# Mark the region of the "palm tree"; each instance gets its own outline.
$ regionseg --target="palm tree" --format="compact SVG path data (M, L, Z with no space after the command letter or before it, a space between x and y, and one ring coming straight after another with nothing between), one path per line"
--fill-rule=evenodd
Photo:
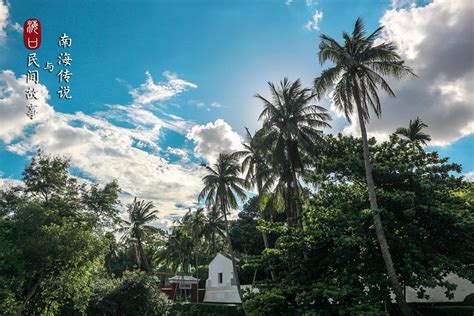
M144 200L138 201L136 196L132 202L128 207L127 211L129 220L123 220L125 227L120 228L119 231L124 233L121 240L130 242L134 245L136 257L137 265L146 271L151 273L151 269L147 257L143 248L143 238L147 231L158 231L157 227L147 224L157 219L157 210L154 209L154 205L150 202L145 202Z
M206 217L204 213L204 208L199 208L193 213L190 208L187 213L182 217L181 221L185 228L187 228L191 233L194 246L195 271L195 275L197 278L198 264L198 250L200 243L201 237L203 236L204 230L206 223Z
M322 135L320 128L331 127L328 123L330 117L325 108L311 103L315 96L310 89L302 87L299 79L293 82L284 77L277 88L274 83L268 82L272 97L271 101L258 94L255 96L263 102L264 108L258 119L263 121L262 132L265 136L266 142L273 145L272 147L274 163L282 171L290 171L285 175L281 175L288 183L288 192L292 185L292 194L288 198L292 203L296 210L297 224L302 228L302 215L301 204L299 200L299 186L297 176L297 172L303 172L302 151L310 152L314 153L315 145L315 141L320 140Z
M164 263L170 266L173 271L177 274L180 267L182 272L186 274L189 272L189 268L191 261L192 254L194 247L193 239L186 227L180 226L176 226L168 236L166 241L164 245L158 249L158 255L159 261Z
M223 219L223 215L219 211L218 207L218 203L215 203L208 211L206 215L206 219L205 223L203 227L202 233L205 239L209 241L208 253L213 257L217 254L219 247L219 240L226 240L225 229L225 223Z
M245 200L246 196L245 192L242 187L245 185L245 180L239 177L240 171L240 167L235 157L228 154L221 153L213 167L207 165L203 165L209 173L203 177L204 187L198 197L199 201L204 200L207 206L211 207L217 203L219 205L224 218L226 236L233 267L233 272L239 295L241 297L240 283L236 267L235 258L229 231L229 226L227 217L227 213L232 209L237 208L237 199Z
M245 175L245 181L247 189L257 188L258 200L260 201L264 193L268 191L270 186L276 181L273 173L267 162L268 150L265 146L262 138L257 132L253 137L251 134L247 128L246 128L248 143L243 143L244 150L233 153L233 156L238 159L242 159L241 166L241 170ZM264 231L262 231L262 236L265 248L269 248L268 234ZM273 270L271 270L271 274L272 280L275 280L275 274ZM266 212L262 211L262 218L266 221Z
M374 213L373 220L378 240L389 278L396 296L397 302L403 314L408 316L411 312L404 299L391 256L383 228L378 208L367 139L366 124L370 119L370 107L379 118L381 114L381 107L378 92L379 87L390 96L394 96L394 92L382 76L389 75L398 78L414 75L411 69L405 65L403 60L396 52L397 46L390 42L375 45L375 40L380 34L383 28L379 27L370 35L366 36L362 20L358 17L352 34L343 33L344 43L340 44L332 38L326 35L321 35L321 39L319 55L319 61L322 65L328 60L333 63L333 67L325 70L314 82L314 89L319 98L326 91L334 86L333 101L338 108L344 113L349 122L354 111L354 104L357 111L363 144L363 150L370 206Z
M414 146L418 146L420 144L427 145L427 142L431 141L431 136L423 132L422 133L422 129L428 127L425 123L424 124L418 116L414 121L410 120L408 128L402 127L398 128L395 133L396 134L406 137Z

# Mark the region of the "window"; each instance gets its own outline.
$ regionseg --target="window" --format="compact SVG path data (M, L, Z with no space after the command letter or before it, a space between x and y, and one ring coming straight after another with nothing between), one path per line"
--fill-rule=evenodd
M218 273L218 283L221 284L223 283L223 274L222 273Z

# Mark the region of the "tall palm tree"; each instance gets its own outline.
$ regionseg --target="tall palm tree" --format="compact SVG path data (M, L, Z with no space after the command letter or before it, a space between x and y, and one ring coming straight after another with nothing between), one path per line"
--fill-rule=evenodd
M335 104L345 115L349 122L356 106L363 144L363 150L370 206L374 213L373 220L378 240L389 278L391 282L399 307L404 315L410 315L410 309L406 303L396 274L379 213L369 154L366 125L370 117L370 107L379 118L381 114L381 106L378 94L379 87L390 96L396 96L389 85L382 76L388 75L398 78L414 75L411 69L405 65L403 60L396 52L397 46L390 42L375 44L375 40L380 34L383 28L379 27L371 34L366 36L362 20L358 18L355 24L352 34L343 33L344 43L341 44L327 35L321 35L321 42L319 48L319 60L322 66L326 61L331 61L334 66L323 71L320 76L314 80L314 89L319 98L326 91L334 86L333 100Z
M264 144L262 137L257 132L253 137L251 134L247 128L246 128L248 143L243 143L244 150L233 153L233 156L238 159L242 159L241 166L241 170L245 175L245 183L247 188L253 189L256 185L259 202L265 192L267 192L270 187L275 181L275 177L267 161L268 150ZM265 248L269 248L268 234L264 231L262 231L262 236ZM272 280L275 280L275 274L273 270L271 270L271 274ZM262 211L262 218L266 221L266 212Z
M181 221L186 229L187 228L191 233L194 246L195 271L195 275L197 278L198 264L198 255L199 255L198 251L200 244L201 237L203 236L204 230L206 223L206 217L204 212L204 208L199 208L193 213L190 208L187 213L183 217Z
M212 208L208 209L206 216L206 220L202 232L205 240L209 241L208 253L212 258L216 255L219 249L221 240L226 240L225 227L225 223L223 219L223 215L219 213L218 203L212 206Z
M299 185L297 173L303 171L302 152L314 152L315 146L315 141L320 140L322 135L321 128L331 127L328 123L330 117L325 108L311 103L315 96L309 88L303 88L299 79L293 82L284 77L277 88L274 83L268 82L272 97L271 101L258 94L255 96L263 102L264 108L258 119L263 121L262 132L265 136L266 141L272 145L274 164L279 166L279 170L289 170L287 182L292 186L292 193L290 199L296 210L297 224L302 228L302 211L301 204L299 200Z
M398 128L395 133L396 134L406 137L415 147L420 144L427 145L427 142L431 141L431 136L423 132L422 133L422 129L428 127L418 116L414 121L410 120L408 128L402 127Z
M132 243L135 249L137 265L146 271L151 273L151 268L144 250L142 241L147 231L159 231L156 227L149 225L149 223L157 219L157 210L154 209L154 205L150 202L147 202L143 200L138 201L136 196L132 202L128 207L127 211L129 220L123 220L123 222L126 225L118 230L124 233L122 237L122 241L127 241Z
M229 231L229 225L227 215L230 210L236 208L238 203L238 199L243 200L247 197L243 188L245 184L245 180L239 177L240 171L240 167L235 157L228 154L221 153L213 167L207 165L203 165L209 173L203 177L204 187L198 197L199 201L204 200L207 206L211 207L217 203L219 205L224 218L226 236L233 267L233 272L239 295L241 299L240 283L236 267L235 258Z
M164 245L158 249L158 255L159 261L164 263L170 266L177 274L180 267L182 272L186 274L189 272L189 267L191 263L192 259L192 254L194 247L193 239L186 227L180 226L175 226L171 232L167 237L166 241Z

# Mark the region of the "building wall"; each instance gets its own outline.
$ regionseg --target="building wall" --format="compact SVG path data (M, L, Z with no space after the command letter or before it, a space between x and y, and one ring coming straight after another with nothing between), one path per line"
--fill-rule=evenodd
M449 274L446 278L446 280L457 285L457 287L454 293L454 298L451 300L448 299L445 294L445 288L440 287L430 288L426 288L426 293L431 297L428 299L420 299L417 297L416 290L407 286L406 292L406 296L407 302L426 303L456 302L461 302L470 294L474 293L474 284L468 280L460 277L454 274Z
M215 258L211 262L209 265L209 276L208 280L210 286L215 287L220 286L231 285L231 280L233 277L233 272L232 263L230 259L226 257L221 254L217 254ZM222 279L223 283L221 284L218 283L218 273L222 273L223 275Z
M204 300L204 302L234 303L242 303L238 294L237 286L232 284L233 274L232 261L228 258L221 254L217 254L216 256L209 265L209 277L206 282L206 290ZM222 272L222 283L218 284L218 274Z

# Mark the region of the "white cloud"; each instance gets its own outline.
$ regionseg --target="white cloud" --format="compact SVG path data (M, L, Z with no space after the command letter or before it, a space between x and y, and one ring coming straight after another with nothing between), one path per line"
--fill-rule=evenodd
M319 24L323 17L323 12L318 10L316 10L313 15L311 20L310 20L306 23L305 27L308 31L315 30L319 30Z
M390 134L398 127L407 125L410 120L418 116L430 127L426 130L432 137L432 145L446 145L474 132L474 62L472 55L474 48L473 25L474 1L436 0L422 7L412 7L405 9L386 11L380 22L386 28L382 40L392 40L399 46L401 55L414 70L418 78L400 81L389 80L397 98L382 97L383 115L382 119L372 118L368 128L369 134L383 138ZM358 133L357 122L353 120L355 124L345 129L348 133Z
M148 111L135 108L127 113L132 117L133 127L127 128L117 126L101 118L81 113L70 114L55 112L47 102L49 98L46 87L39 85L41 98L37 101L40 105L38 119L31 121L24 115L25 99L23 94L26 85L23 77L18 78L10 71L4 71L0 77L0 138L5 144L5 149L20 155L28 155L41 146L48 153L69 156L73 165L87 175L102 183L116 179L126 195L130 199L134 196L153 201L160 212L160 225L170 224L168 217L172 214L182 215L185 211L180 205L193 205L202 184L201 179L203 171L198 166L180 162L171 163L159 155L160 150L156 143L162 127L169 127L176 117L170 115L170 120L160 120ZM14 180L2 179L1 185ZM116 106L115 111L121 111L120 107Z
M197 108L201 108L206 104L203 101L197 100L190 100L189 99L188 104L196 106Z
M214 122L210 122L204 125L197 125L193 127L187 135L187 138L191 140L195 143L195 147L194 152L196 156L206 159L208 162L213 163L220 153L227 153L242 149L241 138L238 133L232 130L231 126L222 119L219 119Z
M221 108L225 107L220 103L218 102L215 102L211 103L210 107L215 108Z
M35 85L27 84L24 75L17 79L12 71L6 70L0 73L0 140L6 143L10 142L16 137L20 136L22 132L27 126L41 122L50 118L54 111L47 101L50 97L46 86L39 84ZM30 87L35 88L38 100L34 100L34 104L38 106L38 115L32 120L26 116L26 109L29 103L25 96L25 90Z
M20 24L16 22L17 23L12 24L11 27L14 31L21 33L23 32L23 28Z
M292 4L293 0L286 0L285 4L289 6L290 5Z
M173 155L180 157L181 161L184 162L188 162L190 161L189 156L187 151L181 148L167 147L166 152Z
M468 181L474 182L474 171L470 172L469 172L465 174L464 175L464 179Z
M154 102L159 101L167 100L191 88L198 88L195 84L181 79L175 74L167 71L162 74L168 80L164 83L154 83L151 73L147 71L146 76L147 78L145 82L138 87L130 90L129 92L132 96L135 104L142 105L150 104Z
M2 0L0 0L0 43L5 41L6 37L6 29L8 24L9 14L9 8L7 4Z
M415 7L416 5L416 0L392 0L391 3L391 7L394 9L399 9Z
M316 0L306 0L306 5L309 7L314 5L318 3L317 2Z

